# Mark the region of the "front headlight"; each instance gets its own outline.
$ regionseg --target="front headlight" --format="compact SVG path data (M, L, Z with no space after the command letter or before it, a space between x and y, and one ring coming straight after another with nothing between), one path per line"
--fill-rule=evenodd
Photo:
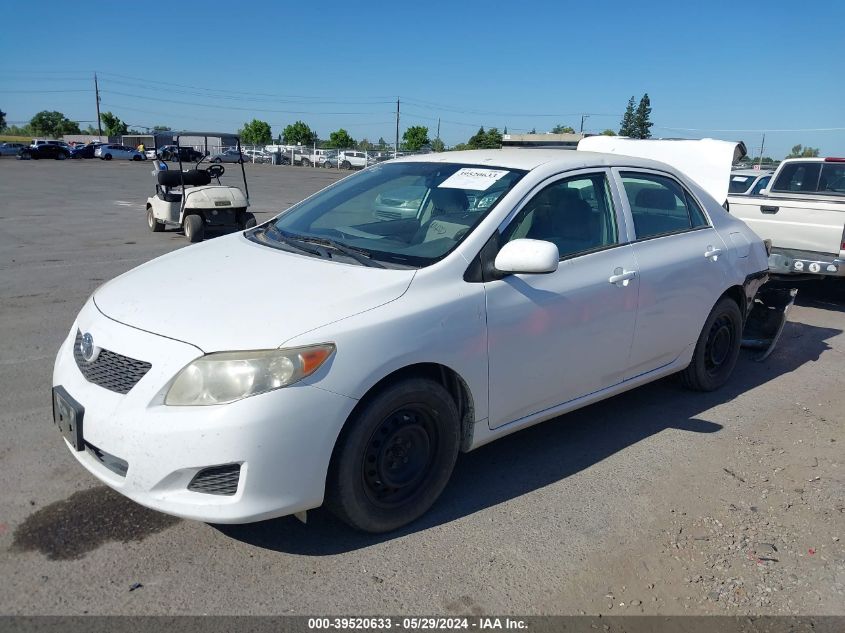
M213 353L194 360L181 370L169 389L165 399L165 405L186 405L195 406L223 404L290 385L312 374L331 356L335 349L334 344L321 344L300 348Z

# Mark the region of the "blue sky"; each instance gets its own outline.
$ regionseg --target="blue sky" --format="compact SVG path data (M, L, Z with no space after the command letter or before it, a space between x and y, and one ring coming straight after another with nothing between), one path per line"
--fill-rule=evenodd
M92 73L98 71L103 107L133 125L235 130L254 117L270 122L274 135L294 120L303 119L323 137L342 126L356 138L394 140L396 97L402 100L401 130L410 125L427 125L433 138L439 117L441 138L448 144L464 141L481 125L514 131L546 131L559 122L577 128L586 112L585 130L617 129L628 97L649 92L655 137L710 137L743 140L754 154L766 129L766 154L782 158L795 143L819 147L823 155L845 156L845 1L783 2L579 1L503 3L466 1L274 2L56 2L11 0L3 3L4 23L18 25L0 40L0 106L10 122L28 121L39 109L58 110L79 121L95 120Z

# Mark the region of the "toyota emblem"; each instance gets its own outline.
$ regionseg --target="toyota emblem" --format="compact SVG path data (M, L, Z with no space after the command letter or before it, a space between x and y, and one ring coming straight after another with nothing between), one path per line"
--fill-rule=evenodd
M93 336L89 333L86 332L82 337L79 346L82 357L86 362L91 363L95 361L100 350L94 346Z

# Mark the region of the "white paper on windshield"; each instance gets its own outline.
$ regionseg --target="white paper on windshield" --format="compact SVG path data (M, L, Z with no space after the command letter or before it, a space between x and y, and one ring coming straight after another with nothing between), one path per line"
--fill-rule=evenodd
M462 168L452 175L439 185L439 188L451 188L483 191L488 189L497 181L507 174L508 170L499 170L480 168Z
M751 178L750 176L734 176L730 179L734 182L744 182Z

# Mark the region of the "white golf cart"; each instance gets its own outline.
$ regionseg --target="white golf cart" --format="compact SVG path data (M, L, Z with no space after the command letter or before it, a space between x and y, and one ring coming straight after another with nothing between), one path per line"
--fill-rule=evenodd
M148 199L146 206L148 228L154 232L161 232L168 226L181 227L190 242L197 242L203 239L206 229L245 229L256 225L255 216L248 211L249 199L242 153L240 163L243 180L243 190L237 187L221 184L220 179L227 169L221 164L213 164L206 168L200 167L205 155L189 169L183 169L182 151L176 151L179 158L179 170L168 170L166 162L159 160L154 161L155 169L152 173L156 180L156 194ZM204 137L217 136L209 133L183 132L176 136L176 145L178 149L180 136ZM241 152L240 139L236 137L238 151Z

